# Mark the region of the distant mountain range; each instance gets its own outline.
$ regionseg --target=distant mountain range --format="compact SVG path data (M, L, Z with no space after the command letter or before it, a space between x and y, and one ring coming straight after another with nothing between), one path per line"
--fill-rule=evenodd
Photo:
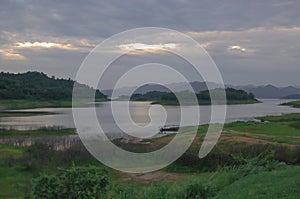
M261 86L257 86L251 85L243 86L225 85L228 87L236 89L240 89L250 93L254 94L256 98L273 98L296 99L300 99L300 88L291 86L285 87L278 87L271 85ZM125 87L115 90L117 97L124 95L130 95L130 90L135 90L134 93L144 94L151 91L170 92L171 89L176 92L186 90L188 88L186 83L172 83L165 86L160 85L156 84L147 84L142 86L138 88L134 87ZM199 82L195 81L190 83L193 90L197 93L208 89L206 82ZM217 88L221 86L212 82L208 82L209 88ZM112 90L103 90L102 92L110 97L112 94ZM169 87L170 89L166 88Z
M251 86L232 86L233 88L245 90L245 91L253 93L257 98L279 98L292 99L296 99L295 97L300 94L300 88L292 87L294 86L282 87L277 87L272 85L260 86L253 86L249 85Z
M125 87L118 89L115 90L115 96L118 97L123 95L128 96L131 94L131 91L134 91L135 94L145 94L152 91L168 92L173 91L177 92L181 91L188 90L192 91L192 89L197 93L208 89L208 85L211 89L215 88L219 88L220 86L219 85L215 83L209 82L207 84L204 82L191 82L189 87L186 82L185 84L184 82L179 82L181 83L175 83L167 84L164 86L156 84L146 84L140 87ZM109 97L113 96L112 95L112 90L110 89L108 90L102 90L103 93Z

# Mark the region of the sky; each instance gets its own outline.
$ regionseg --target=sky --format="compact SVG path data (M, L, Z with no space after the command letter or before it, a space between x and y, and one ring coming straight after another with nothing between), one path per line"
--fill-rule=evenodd
M272 84L278 86L300 86L300 11L300 0L250 0L152 0L71 0L67 1L51 0L2 0L0 10L0 71L11 72L41 71L51 76L67 78L74 78L79 67L91 50L104 40L115 34L132 28L151 27L160 27L173 29L186 34L201 44L212 58L218 67L226 84L243 85L251 84L256 85ZM140 44L147 48L168 48L174 44L154 44ZM128 45L118 47L123 48L133 47ZM163 59L163 53L159 55Z

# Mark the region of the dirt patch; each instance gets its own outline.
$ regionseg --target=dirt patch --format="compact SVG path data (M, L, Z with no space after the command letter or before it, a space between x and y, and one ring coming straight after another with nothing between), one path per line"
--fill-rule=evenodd
M120 182L127 183L127 182L140 184L144 185L148 185L153 183L154 182L174 182L179 180L187 176L187 174L179 173L173 173L162 171L157 171L148 173L140 174L136 174L128 173L118 172L118 177L115 179Z
M234 142L235 141L241 142L249 144L278 144L280 143L276 143L264 140L254 138L239 136L233 136L227 137L225 136L221 138L221 140L230 141Z
M293 147L296 146L300 146L296 144L281 143L269 141L268 142L267 138L275 138L278 136L274 136L262 134L258 135L246 132L242 132L230 130L223 133L222 134L220 138L220 140L229 141L238 141L243 142L249 144L264 144L281 145L285 145ZM299 139L299 136L287 136L287 137Z

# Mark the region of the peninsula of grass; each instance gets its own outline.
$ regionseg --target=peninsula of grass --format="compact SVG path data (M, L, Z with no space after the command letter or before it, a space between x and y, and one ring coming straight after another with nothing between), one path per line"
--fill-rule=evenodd
M295 108L300 108L300 101L291 101L293 102L282 103L281 105L294 107Z
M30 130L24 131L18 130L0 129L0 138L3 137L8 137L13 136L11 137L26 136L59 136L70 135L74 135L76 134L76 130L72 128L65 129L61 129L58 127L47 127L49 128L44 127L36 130Z
M0 109L0 118L3 117L23 117L30 116L47 115L56 114L55 112L39 111L21 111L7 110L3 110L1 111Z
M71 99L69 100L50 100L40 99L42 100L34 99L13 99L7 100L1 99L0 102L0 110L14 110L25 109L44 108L71 108L73 104ZM81 107L86 106L90 106L87 104L82 102L78 102L74 104L76 105L74 106L79 106ZM101 98L99 99L95 99L95 102L103 102L110 101L107 99Z

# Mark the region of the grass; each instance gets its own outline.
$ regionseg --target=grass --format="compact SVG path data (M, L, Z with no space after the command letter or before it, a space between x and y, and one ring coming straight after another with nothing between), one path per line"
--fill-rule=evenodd
M295 107L293 108L300 108L300 101L292 101L294 102L290 102L281 104L282 105Z
M40 111L0 111L0 117L19 117L34 116L43 115L56 114L52 112Z
M24 148L5 145L0 145L0 198L23 198L26 187L26 184L28 184L28 179L32 178L30 172L23 171L21 167L18 165L11 164L11 160L17 159L22 157L24 152Z
M294 121L300 121L300 114L298 113L294 113L290 114L286 114L278 116L270 116L258 117L257 119L266 121L275 122Z
M272 142L277 143L293 144L300 145L300 114L285 114L287 115L275 116L268 116L256 118L263 122L256 122L252 121L246 122L234 122L229 124L225 124L224 129L228 131L232 131L236 132L240 136L251 137L255 137L255 138Z
M13 158L17 158L21 157L24 151L24 148L23 147L19 147L7 145L0 145L0 157L3 158L11 157Z
M22 99L14 99L12 100L0 100L0 107L10 110L26 109L41 108L68 108L72 107L72 100L42 100ZM108 99L96 99L95 102L101 102L108 101ZM77 102L78 106L86 106L88 105L82 104L83 103L79 101Z
M251 104L260 103L260 101L256 100L227 100L226 104L227 103L229 105L248 104ZM176 101L172 100L157 100L150 103L153 104L168 105L173 106L177 106L180 104ZM211 101L209 100L198 100L198 105L211 105ZM186 102L182 105L196 105L192 102L186 101L183 102ZM224 104L221 102L215 102L218 104Z
M45 101L41 100L33 100L25 99L27 100L20 99L22 100L0 100L0 107L4 107L5 109L12 110L23 109L42 108L55 108L72 107L72 101L70 100L49 100Z
M30 187L26 186L31 183L30 182L31 176L32 176L30 172L22 171L22 169L16 166L13 166L9 167L1 167L0 170L0 179L1 177L0 184L0 198L24 198L24 195L26 195L26 192L30 192Z
M300 166L290 166L270 161L262 156L256 156L253 158L247 157L245 158L236 159L242 163L240 164L231 163L227 166L219 167L211 171L194 174L187 174L186 177L175 182L155 182L146 186L129 182L123 183L116 181L115 172L111 171L110 174L112 181L108 193L108 198L128 198L132 199L139 198L161 198L165 199L182 198L235 198L239 197L250 198L264 196L263 198L281 198L288 197L293 198L299 193L300 189L298 180L300 173ZM75 149L62 152L53 151L49 150L43 146L33 146L27 149L5 145L0 145L0 198L23 198L30 193L32 179L38 177L42 173L53 174L57 172L57 167L65 168L69 168L73 165L81 167L87 167L90 165L95 165L100 168L107 168L99 163L86 153L83 153ZM290 195L284 195L285 192Z
M300 130L295 128L291 126L291 122L271 122L267 123L251 122L236 122L231 124L225 125L225 129L237 131L242 132L246 132L254 134L266 135L275 136L300 136Z
M68 168L74 165L79 166L96 165L100 168L103 168L104 166L100 164L92 157L91 157L87 151L77 148L73 148L69 150L63 151L54 151L50 150L43 145L35 145L28 148L19 147L8 145L4 145L0 144L0 198L23 198L31 192L31 183L32 179L38 177L42 173L46 173L50 174L56 172L58 168Z
M246 199L259 198L286 198L295 199L299 198L300 192L300 166L289 166L269 172L263 172L256 174L247 176L223 188L214 198Z
M69 128L71 129L60 129L53 127L51 128L43 128L35 130L22 131L18 130L12 130L0 129L0 137L5 136L42 136L49 135L54 136L71 135L75 135L75 129Z

